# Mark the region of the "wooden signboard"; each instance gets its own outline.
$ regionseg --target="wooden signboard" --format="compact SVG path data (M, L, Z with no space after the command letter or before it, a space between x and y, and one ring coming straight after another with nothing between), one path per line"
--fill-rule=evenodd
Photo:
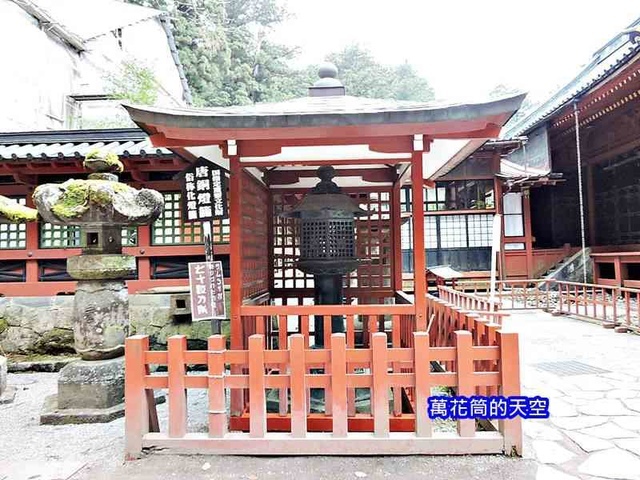
M224 281L221 262L214 261L214 255L211 220L228 218L227 188L225 170L221 167L201 157L181 172L178 177L181 182L183 222L202 222L202 228L206 263L190 263L189 268L191 291L192 317L193 321L208 319L226 318L224 308ZM212 333L218 335L221 331L219 321L212 321ZM211 285L205 287L198 281L202 278L211 278ZM202 290L207 287L207 294L198 295L195 289ZM206 274L202 276L202 265L208 265ZM198 276L193 272L191 268L198 269ZM206 300L213 297L217 300Z
M226 179L224 169L200 157L200 159L182 171L179 177L181 183L183 218L186 222L209 221L215 219L228 218L228 206L226 192Z
M191 298L191 303L192 321L196 321L225 318L226 316L222 262L218 261L206 262L189 263L189 279Z

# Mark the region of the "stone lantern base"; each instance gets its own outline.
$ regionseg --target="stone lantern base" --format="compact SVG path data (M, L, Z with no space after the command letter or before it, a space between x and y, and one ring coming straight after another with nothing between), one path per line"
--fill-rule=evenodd
M40 424L102 423L111 421L124 415L124 356L112 359L95 361L88 361L80 360L69 364L61 370L58 382L58 394L46 397L40 419Z
M11 403L15 397L16 391L15 387L7 385L7 360L4 356L0 356L0 404Z

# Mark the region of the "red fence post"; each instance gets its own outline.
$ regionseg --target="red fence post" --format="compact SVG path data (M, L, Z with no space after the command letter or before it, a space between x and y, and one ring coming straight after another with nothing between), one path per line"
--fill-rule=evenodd
M474 366L472 340L472 336L469 331L458 331L454 332L455 338L454 342L456 349L457 396L464 396L469 397L475 395ZM471 437L475 436L475 420L471 419L457 421L458 433L461 437Z
M187 395L185 383L186 370L185 355L187 348L187 340L185 335L176 335L168 338L168 400L169 420L168 435L173 438L182 437L186 434L187 424Z
M334 333L331 338L331 376L332 398L333 432L333 437L346 437L348 432L348 423L347 418L348 412L347 403L347 380L346 371L347 365L345 335L340 333Z
M291 402L291 433L294 438L302 438L306 437L307 429L306 423L307 419L307 405L305 381L306 368L305 359L305 335L297 334L289 336L290 364L290 380Z
M278 315L278 350L285 350L287 347L288 323L288 317L285 315ZM286 387L279 390L279 414L282 416L286 416L288 411L288 396ZM282 363L279 367L281 376L285 374L287 369L287 365Z
M501 394L506 397L520 395L520 373L519 354L518 337L517 333L509 333L497 331L497 341L500 348L500 372ZM513 419L509 420L499 420L499 427L504 439L504 452L508 455L522 455L522 425L520 416Z
M387 437L389 434L389 412L388 389L388 378L387 371L388 367L387 338L386 334L382 333L374 333L371 335L372 345L372 386L371 393L372 407L371 407L374 419L374 436L379 437Z
M145 335L137 335L125 339L125 458L129 460L139 458L142 451L142 440L144 435L149 432L149 409L148 398L145 391L145 376L147 372L144 352L149 349L149 337Z
M265 372L263 335L251 335L249 338L249 386L250 418L250 437L257 438L261 438L265 436L267 428L266 417Z
M432 423L427 414L428 400L431 394L431 379L429 334L424 332L414 332L414 362L415 384L415 432L417 437L430 437L432 434Z
M225 360L224 356L226 348L225 336L220 335L216 335L208 337L208 387L209 409L208 415L209 421L209 437L222 438L227 432L227 415L225 401Z

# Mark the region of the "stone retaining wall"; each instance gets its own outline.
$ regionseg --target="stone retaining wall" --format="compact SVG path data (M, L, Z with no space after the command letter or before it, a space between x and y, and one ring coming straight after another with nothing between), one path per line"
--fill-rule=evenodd
M0 354L18 353L23 354L50 354L74 353L72 323L73 296L58 296L54 297L8 297L0 298ZM187 336L191 348L206 348L206 339L211 333L210 321L191 324L188 305L189 299L188 294L138 294L129 296L130 334L145 334L151 336L153 346L166 346L167 337L176 334L183 334Z

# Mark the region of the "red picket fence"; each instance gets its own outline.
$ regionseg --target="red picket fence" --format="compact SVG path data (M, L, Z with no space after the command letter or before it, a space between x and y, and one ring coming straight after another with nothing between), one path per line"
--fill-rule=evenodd
M481 296L476 294L469 293L447 286L439 285L438 290L439 298L452 305L466 311L480 315L481 318L490 320L498 324L502 324L502 317L509 315L501 311L501 305L499 301L495 300L491 300L485 295Z
M126 457L136 459L144 448L159 448L167 451L224 454L265 455L436 454L521 453L521 419L499 421L497 431L476 431L475 420L458 420L456 432L436 432L427 414L427 400L434 387L453 387L457 395L469 396L491 392L505 396L520 395L518 334L502 332L477 319L432 300L430 304L434 315L444 319L446 311L451 311L446 328L438 329L436 342L447 346L434 346L434 341L427 332L412 332L411 346L403 348L389 347L386 333L372 333L369 348L349 348L344 334L331 334L329 349L308 349L302 334L289 335L287 349L266 350L264 335L250 335L247 350L226 350L224 336L211 336L206 351L187 351L185 336L169 337L167 351L150 351L148 336L134 336L126 339L126 424ZM208 433L187 432L187 393L188 389L206 389L208 393ZM228 429L230 417L226 404L228 390L248 393L249 432L232 432ZM288 393L280 396L280 416L287 419L289 427L286 431L270 431L268 424L265 389L279 389ZM159 433L153 390L168 389L168 430ZM390 389L404 389L414 412L406 415L390 407ZM370 390L371 407L369 413L355 413L352 403L356 387ZM310 389L325 389L325 413L309 413ZM412 416L412 431L397 431L396 415ZM313 415L324 418L324 431L308 431ZM207 375L189 374L186 365L207 365ZM362 432L356 423L364 417L372 424L370 431ZM167 365L167 373L150 374L150 365ZM432 362L447 366L444 371L432 371ZM461 326L460 322L473 330L450 330Z

